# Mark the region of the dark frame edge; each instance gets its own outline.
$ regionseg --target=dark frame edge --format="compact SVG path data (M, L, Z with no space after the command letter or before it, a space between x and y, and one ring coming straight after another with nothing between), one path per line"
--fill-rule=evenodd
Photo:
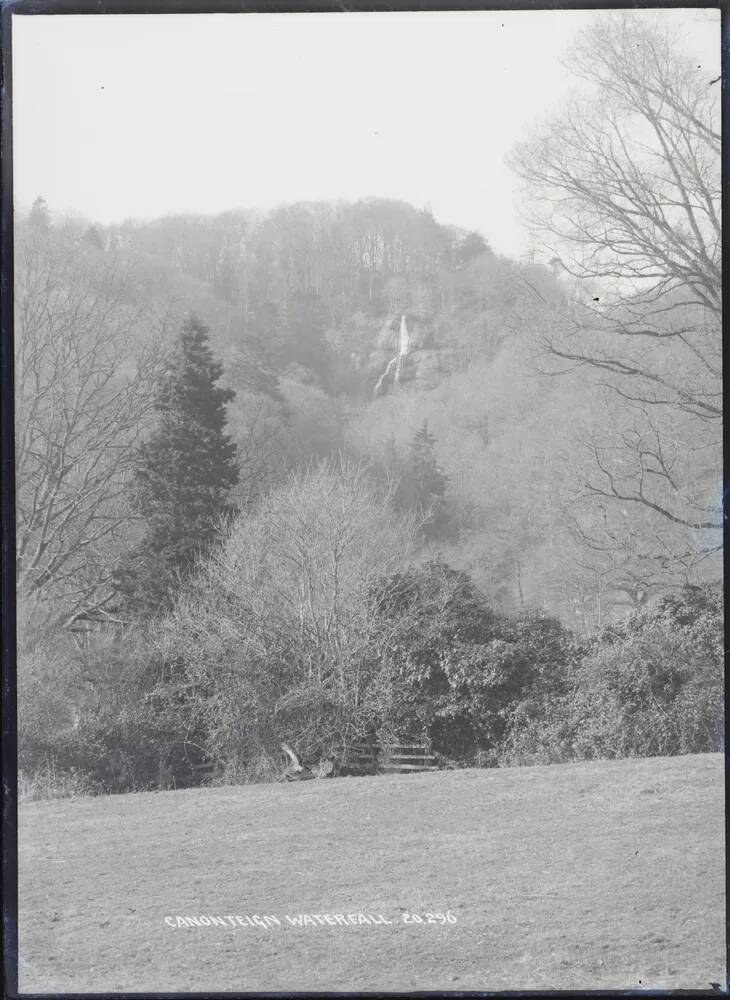
M0 7L0 28L2 35L0 54L0 99L2 107L0 142L0 172L2 191L0 206L0 526L1 533L0 632L2 643L2 818L3 850L2 861L3 895L2 929L3 937L3 995L9 997L18 996L18 904L17 881L17 732L16 681L14 470L13 290L14 286L13 250L12 118L12 5L3 2Z
M599 10L618 7L660 7L664 9L723 9L727 0L650 0L646 3L639 0L517 0L513 4L506 0L389 0L286 0L0 0L1 8L17 15L110 14L182 14L247 13L320 13L472 11L516 9L521 10Z
M723 345L723 462L721 496L723 523L723 584L725 589L730 576L730 526L728 522L728 514L730 510L730 418L726 404L728 382L730 337L726 305L730 298L730 276L724 266L730 241L726 217L723 212L722 241L722 281L723 303L722 317ZM730 813L727 808L730 801L730 749L727 745L727 734L730 727L730 680L728 673L730 642L730 623L728 619L726 598L724 621L725 670L724 685L725 711L725 843L726 961L724 991L730 994L730 865L728 861L728 839L730 835ZM730 187L730 156L728 142L728 129L730 110L728 103L726 71L730 65L730 23L727 0L720 4L720 31L722 80L721 84L721 178L721 203L725 208Z

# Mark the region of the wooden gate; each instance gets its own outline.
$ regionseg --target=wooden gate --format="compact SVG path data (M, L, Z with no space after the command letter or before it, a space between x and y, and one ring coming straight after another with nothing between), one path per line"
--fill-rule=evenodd
M427 746L408 744L390 744L386 745L374 744L354 744L342 752L342 766L354 773L406 773L418 771L431 771L439 769L435 758Z

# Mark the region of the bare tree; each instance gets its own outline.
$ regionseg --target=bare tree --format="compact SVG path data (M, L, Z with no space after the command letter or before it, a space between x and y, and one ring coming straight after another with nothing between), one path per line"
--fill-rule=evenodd
M69 623L81 612L102 608L110 600L113 544L130 515L125 502L126 473L152 399L151 383L155 375L154 349L140 350L132 337L145 317L117 265L98 251L74 244L55 234L45 235L20 228L17 241L15 305L16 381L17 576L19 589L50 596Z
M391 577L408 563L418 526L413 517L395 514L388 494L376 489L366 467L345 459L332 459L292 476L287 484L262 500L255 514L242 515L232 529L226 545L210 561L169 618L159 624L160 662L184 662L188 672L204 683L210 737L216 752L229 755L245 747L254 757L257 738L277 748L283 738L304 760L358 734L361 738L369 721L386 711L391 662L403 622L385 622L377 612Z
M719 548L722 523L719 482L722 404L720 315L721 307L720 147L718 86L710 71L689 58L664 21L634 12L618 12L597 19L577 41L569 64L593 89L583 96L573 98L562 113L538 127L534 135L516 148L511 163L526 183L531 227L542 239L548 257L576 280L574 299L556 307L542 339L550 375L579 370L618 399L608 428L589 442L594 470L584 478L584 497L596 501L599 518L606 509L639 506L665 526L670 525L684 538L685 546L672 546L686 563ZM614 528L610 523L602 541L609 545Z

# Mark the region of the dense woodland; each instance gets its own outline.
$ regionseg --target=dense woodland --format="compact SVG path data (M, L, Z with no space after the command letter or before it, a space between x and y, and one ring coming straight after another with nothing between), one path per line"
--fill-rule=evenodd
M213 217L185 215L109 226L54 215L41 197L15 224L17 556L21 768L27 776L52 775L54 787L112 790L191 783L194 763L214 759L228 781L270 778L280 769L282 740L312 761L369 735L427 740L445 762L501 764L718 749L722 739L720 227L717 91L651 21L637 43L619 14L598 20L576 44L574 65L594 89L536 129L512 154L537 248L522 261L496 255L485 236L439 223L427 210L388 200L284 205L267 213L232 211Z

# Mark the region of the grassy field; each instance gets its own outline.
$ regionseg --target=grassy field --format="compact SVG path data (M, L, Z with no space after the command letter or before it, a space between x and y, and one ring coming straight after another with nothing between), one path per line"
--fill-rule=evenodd
M702 987L725 980L723 762L719 755L493 770L473 770L156 793L30 803L20 810L20 988L22 992L277 990L478 990L559 988ZM177 926L177 916L231 917L207 926ZM287 919L312 914L301 927Z

